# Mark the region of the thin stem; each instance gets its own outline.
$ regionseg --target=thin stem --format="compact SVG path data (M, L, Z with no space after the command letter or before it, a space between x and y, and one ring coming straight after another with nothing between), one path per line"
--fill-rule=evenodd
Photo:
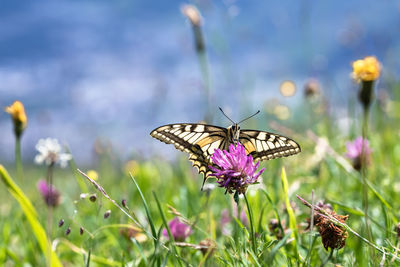
M334 250L335 249L331 249L330 254L328 256L320 266L321 267L325 266L332 257Z
M250 224L250 228L251 240L253 250L256 255L256 247L255 236L253 224L253 216L252 211L247 198L246 194L244 194L243 193L246 204L248 212Z
M361 176L363 183L363 204L364 210L365 226L367 235L369 240L373 240L372 233L370 228L368 212L369 207L368 206L368 190L366 172L367 156L365 153L365 141L367 137L368 129L369 109L368 107L364 107L363 119L362 132L362 148L360 157L361 167ZM373 249L372 252L373 254Z
M307 257L307 265L308 267L312 265L310 265L311 260L311 256L313 243L313 236L314 218L314 209L311 209L310 230L309 247L309 249ZM312 190L312 204L314 207L314 190Z
M47 218L47 224L46 229L50 244L48 247L48 252L49 258L51 255L52 233L53 215L53 205L52 201L53 193L52 194L53 186L53 171L54 163L51 163L48 168L47 173L47 177L46 181L49 187L49 196L46 200L47 205L48 209Z
M20 181L22 181L23 177L23 168L21 154L21 140L20 136L16 136L15 149L15 156L16 166L17 176Z

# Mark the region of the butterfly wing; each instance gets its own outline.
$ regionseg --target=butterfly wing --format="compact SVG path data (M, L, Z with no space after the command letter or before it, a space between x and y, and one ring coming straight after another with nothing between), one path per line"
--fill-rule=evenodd
M216 126L203 124L196 124L182 123L180 124L171 124L162 126L154 130L149 134L153 137L165 143L174 145L179 150L189 153L189 159L195 167L197 167L199 172L204 174L205 181L211 172L208 167L212 163L210 158L216 148L225 149L229 146L227 135L227 130L228 129Z
M249 130L241 130L240 132L239 139L240 143L245 147L247 153L253 156L254 161L268 160L282 157L286 157L295 154L299 153L301 149L298 143L291 139L287 137L277 134L263 131Z

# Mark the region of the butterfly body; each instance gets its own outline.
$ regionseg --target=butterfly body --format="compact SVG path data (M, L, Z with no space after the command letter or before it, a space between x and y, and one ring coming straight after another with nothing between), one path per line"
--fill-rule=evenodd
M207 124L181 123L163 125L155 129L150 134L151 136L167 144L172 144L179 150L189 153L189 159L193 164L193 166L197 167L199 172L204 174L204 182L211 173L209 166L213 164L211 160L211 156L215 149L228 150L230 144L240 143L245 147L247 154L252 155L255 161L266 160L282 157L286 157L301 152L300 146L293 140L284 136L264 131L250 130L241 130L238 124L234 124L227 128Z

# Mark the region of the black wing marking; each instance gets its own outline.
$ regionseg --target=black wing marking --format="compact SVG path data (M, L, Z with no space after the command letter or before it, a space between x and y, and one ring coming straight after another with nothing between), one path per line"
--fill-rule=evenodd
M205 181L211 173L208 167L209 165L213 165L210 158L216 148L227 149L228 145L227 138L227 129L220 127L211 125L201 124L178 123L176 124L171 124L162 126L157 128L150 133L151 136L165 143L174 145L179 150L189 153L189 159L194 166L198 168L198 172L204 174Z
M291 139L287 137L277 134L263 131L249 130L241 130L239 138L240 143L242 143L245 148L247 153L253 156L253 160L268 160L277 158L290 156L301 152L301 149L298 143Z

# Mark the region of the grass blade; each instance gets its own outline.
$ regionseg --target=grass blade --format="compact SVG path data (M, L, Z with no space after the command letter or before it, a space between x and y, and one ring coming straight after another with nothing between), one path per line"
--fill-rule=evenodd
M11 194L18 202L26 217L29 223L41 249L46 259L50 266L55 267L62 266L60 261L58 257L55 253L51 248L50 240L48 238L44 229L40 223L38 219L36 211L33 206L29 199L12 179L4 167L0 164L0 175L1 179L4 183Z
M285 169L282 166L281 174L281 178L284 196L285 203L289 218L289 226L292 232L292 237L294 237L293 245L295 256L299 262L300 259L298 251L297 242L299 239L297 228L297 224L295 215L293 210L290 204L289 195L289 191L288 193L289 188L289 184L288 183Z

